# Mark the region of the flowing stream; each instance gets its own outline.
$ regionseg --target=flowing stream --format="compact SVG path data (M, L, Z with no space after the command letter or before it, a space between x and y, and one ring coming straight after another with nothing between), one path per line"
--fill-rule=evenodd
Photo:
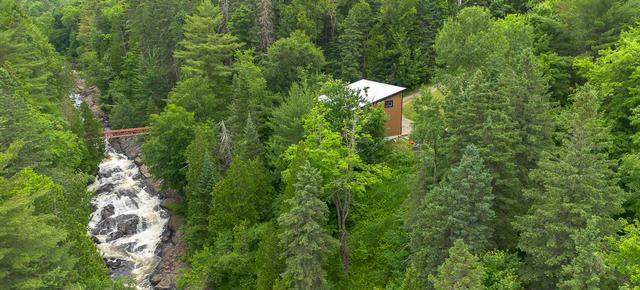
M156 251L161 239L162 234L168 221L169 215L160 205L161 201L158 196L147 191L138 166L126 156L117 152L107 144L107 157L101 162L95 182L89 186L89 190L95 191L96 195L92 201L95 209L91 216L89 227L89 234L93 236L98 248L107 262L112 272L112 277L133 276L137 289L152 289L149 279L160 260Z

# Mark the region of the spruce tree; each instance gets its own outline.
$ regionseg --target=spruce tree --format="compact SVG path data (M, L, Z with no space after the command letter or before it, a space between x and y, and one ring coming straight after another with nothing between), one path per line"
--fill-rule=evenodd
M284 229L279 238L284 249L283 256L286 266L282 276L288 289L323 289L327 287L326 274L324 266L329 254L331 254L337 245L337 241L328 234L323 227L328 222L328 206L319 198L322 194L321 190L322 182L320 172L307 163L297 175L297 180L294 197L286 201L290 208L278 218L278 223Z
M246 125L244 129L244 134L240 150L240 156L245 159L253 159L262 160L262 156L263 152L257 129L252 119L251 114L249 114L246 120Z
M207 242L208 236L208 225L209 209L211 202L211 193L214 185L219 174L215 161L211 156L209 152L205 151L202 160L202 167L200 176L197 185L189 195L187 201L187 215L185 231L185 240L187 244L187 255L191 255L197 250L201 249L203 245Z
M446 149L446 164L453 164L459 159L465 148L471 144L475 145L483 159L487 169L491 173L493 192L496 201L492 207L496 214L496 224L492 227L496 232L495 240L500 248L511 248L515 246L516 232L510 227L514 216L523 212L524 203L522 202L521 185L518 175L516 160L516 153L520 151L520 137L517 127L517 123L513 120L514 110L513 104L509 97L494 92L494 85L491 80L491 76L484 72L478 70L470 75L463 74L449 79L448 91L445 100L445 121L448 125L444 144Z
M483 283L484 270L477 256L473 255L469 250L463 240L459 239L454 242L452 247L448 251L449 256L443 264L438 267L438 275L429 277L436 290L444 290L459 289L478 290L485 289Z
M563 266L562 273L565 278L556 285L560 289L570 289L572 290L585 289L595 290L600 289L611 289L615 288L615 282L613 272L607 263L603 254L607 248L601 231L601 227L607 228L607 225L601 225L597 217L587 221L587 226L583 229L579 229L572 237L575 244L576 256L570 264Z
M418 211L410 235L410 244L414 252L413 262L418 269L422 269L424 286L427 287L426 276L436 269L446 258L447 251L459 238L467 243L472 252L479 253L489 248L491 244L495 217L492 207L494 198L491 186L491 176L484 165L478 149L474 146L468 146L459 164L449 172L445 180L425 196L422 206Z
M608 159L606 148L607 135L598 114L597 98L588 86L579 90L574 96L574 106L563 116L567 126L561 145L550 152L545 153L537 168L531 172L530 177L536 186L524 192L531 206L526 214L517 218L514 225L520 232L519 248L527 254L525 260L527 268L525 277L534 288L552 288L557 286L559 282L567 278L562 269L573 263L578 255L575 237L579 230L585 228L589 220L596 219L601 231L600 237L615 233L616 224L612 217L622 211L621 205L625 195L618 186L616 175L612 169L614 162Z

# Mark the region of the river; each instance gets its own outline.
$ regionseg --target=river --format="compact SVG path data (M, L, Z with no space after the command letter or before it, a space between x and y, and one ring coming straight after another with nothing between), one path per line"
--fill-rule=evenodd
M92 201L93 209L88 227L88 234L92 236L108 266L113 278L124 277L132 277L137 289L154 289L149 279L154 272L161 259L158 255L163 233L166 229L169 218L169 213L161 207L161 200L158 195L147 189L144 179L137 164L125 155L117 152L105 141L105 159L100 163L96 179L87 189L96 193ZM73 94L70 97L77 108L83 101L81 94Z

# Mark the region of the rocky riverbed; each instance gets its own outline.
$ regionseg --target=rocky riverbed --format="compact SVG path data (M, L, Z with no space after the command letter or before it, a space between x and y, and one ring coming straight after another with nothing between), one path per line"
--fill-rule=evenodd
M140 143L144 138L111 139L107 152L107 156L98 169L95 183L90 185L90 189L95 190L94 209L89 227L89 234L93 236L113 277L130 276L136 281L136 287L143 289L176 289L175 281L179 270L185 266L179 259L184 252L181 228L183 221L181 217L173 214L166 206L167 204L181 202L180 197L174 190L161 190L161 182L153 178L140 158ZM102 120L105 128L109 127L108 117L101 111L98 101L99 90L92 86L88 86L80 78L76 82L77 93L72 99L87 103L97 117Z

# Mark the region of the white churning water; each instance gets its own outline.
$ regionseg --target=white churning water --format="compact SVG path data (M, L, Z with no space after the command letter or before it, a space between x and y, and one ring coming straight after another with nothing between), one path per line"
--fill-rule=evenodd
M98 174L94 183L89 186L89 190L95 191L96 195L92 201L95 209L91 216L89 226L89 234L95 238L97 246L111 269L113 277L124 276L132 276L135 280L137 289L152 289L149 279L161 258L155 253L168 220L169 215L160 205L160 199L146 190L139 168L133 161L122 154L117 153L107 145L107 156L100 165Z

